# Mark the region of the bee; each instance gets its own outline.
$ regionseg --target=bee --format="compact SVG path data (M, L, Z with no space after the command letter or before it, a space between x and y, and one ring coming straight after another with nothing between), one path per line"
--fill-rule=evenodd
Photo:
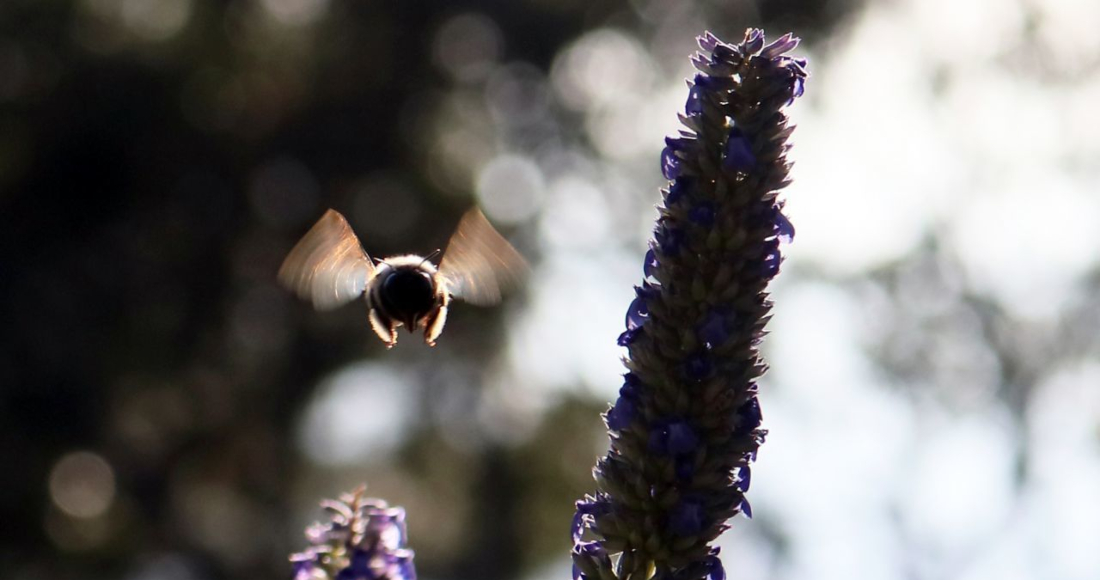
M331 310L361 297L365 298L370 326L389 349L397 343L397 329L403 326L410 332L422 331L426 345L434 346L443 329L451 301L456 298L480 306L490 306L500 302L503 291L519 283L527 269L525 260L493 227L479 210L475 208L465 213L448 243L438 267L430 261L438 251L426 257L410 254L375 260L368 256L345 218L330 208L290 251L277 273L280 283L303 299L310 300L316 310Z

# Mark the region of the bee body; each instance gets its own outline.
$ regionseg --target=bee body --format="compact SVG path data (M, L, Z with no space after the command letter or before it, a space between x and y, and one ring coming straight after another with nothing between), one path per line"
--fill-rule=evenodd
M403 325L411 332L424 330L426 344L434 345L445 323L450 296L446 289L446 282L439 277L438 269L426 258L414 255L406 255L382 259L364 294L372 328L390 346L396 342L396 329Z
M411 332L423 331L425 342L432 347L442 331L452 297L479 305L492 305L500 300L502 290L517 283L526 268L524 260L492 227L478 210L470 210L461 220L438 267L427 258L411 254L391 257L374 262L365 252L345 219L336 211L329 209L290 252L279 271L280 282L303 298L310 299L317 310L333 309L362 296L366 301L370 326L389 348L397 341L397 328L404 326Z

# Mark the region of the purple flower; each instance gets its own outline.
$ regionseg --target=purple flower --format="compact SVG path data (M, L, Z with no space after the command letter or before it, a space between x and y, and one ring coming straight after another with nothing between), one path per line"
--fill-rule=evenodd
M735 430L734 433L740 435L748 435L762 423L762 413L757 397L753 396L740 407L736 411L733 425Z
M731 170L743 172L749 172L754 166L756 162L756 157L752 150L752 144L742 131L739 128L735 127L730 130L725 149L723 163L726 168Z
M788 138L793 132L783 108L803 93L807 62L787 55L799 42L789 34L767 44L762 30L749 29L739 44L727 44L708 32L698 38L701 51L690 59L699 71L690 84L681 121L687 129L666 140L661 160L662 173L669 182L644 265L645 280L628 309L620 345L626 347L627 379L606 416L611 447L593 471L601 496L578 505L573 527L575 578L651 578L655 580L725 580L725 571L709 543L728 527L727 520L739 512L751 517L751 506L744 496L751 484L751 465L765 436L756 383L766 367L758 351L772 304L766 293L767 284L778 272L783 258L779 246L794 239L794 227L783 213L778 192L789 183Z
M662 173L666 179L674 179L680 174L680 162L675 155L673 148L667 147L662 151L661 162L661 169Z
M728 313L728 308L720 307L712 307L705 316L703 322L697 327L697 335L700 341L706 349L710 350L725 344L730 336L730 322L733 316Z
M784 243L790 243L793 241L795 234L795 229L793 225L785 215L777 208L775 222L775 231L779 240Z
M799 39L794 37L791 33L787 33L764 48L758 57L771 60L795 48L799 43Z
M687 378L692 381L700 381L709 377L713 370L713 364L709 358L703 353L698 353L687 358L683 363L684 373Z
M697 85L690 88L689 92L689 96L685 104L685 113L690 116L701 114L703 111L703 88Z
M636 408L634 398L621 394L612 408L607 412L607 422L608 428L614 431L621 431L627 428L634 419L636 415Z
M655 232L655 240L663 255L668 256L674 256L678 254L681 248L684 237L684 233L667 225L663 225Z
M580 542L573 545L573 576L574 580L599 579L599 569L611 569L611 562L607 552L599 542Z
M328 500L321 503L330 516L327 522L313 525L305 532L312 546L290 557L294 565L295 580L416 580L412 551L406 548L405 511L400 508L391 508L384 501L365 497L365 486L345 495L338 500Z
M685 499L675 506L670 514L668 523L670 531L679 536L690 536L699 534L703 530L705 514L703 505L698 500L692 499Z
M644 260L644 275L647 277L653 277L656 271L658 263L654 250L650 248L645 255Z
M640 327L639 327L625 331L618 336L617 343L619 346L626 347L632 344L644 330Z
M748 491L751 483L751 469L748 465L738 468L738 477L737 486L738 490L744 493Z
M701 226L708 227L714 224L715 218L715 208L713 203L707 202L701 202L690 210L688 217L694 223Z
M780 265L782 261L782 257L779 250L778 244L778 240L769 240L765 245L765 253L761 260L760 273L763 277L769 279L778 274Z
M707 575L707 580L725 580L726 578L724 568L721 561L717 556L717 549L715 549L715 553L708 557L706 561Z
M650 432L648 444L649 449L658 455L681 455L693 452L699 443L696 433L686 421L680 420L669 421L665 420L656 423Z
M685 421L680 421L672 423L668 427L668 451L674 454L684 454L694 451L699 442L698 438L689 424Z
M670 207L678 203L684 196L688 194L693 187L694 181L690 176L679 176L672 184L669 188L668 192L665 196L665 203L666 207Z
M693 455L684 454L676 457L675 462L675 473L678 480L685 482L690 482L695 472L695 461Z
M648 318L649 312L645 299L641 296L637 296L628 308L625 322L627 330L633 330L642 326Z

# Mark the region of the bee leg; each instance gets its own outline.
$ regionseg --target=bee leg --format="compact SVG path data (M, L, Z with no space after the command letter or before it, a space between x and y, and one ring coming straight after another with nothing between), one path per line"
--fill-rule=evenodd
M446 321L447 311L447 307L445 304L440 306L433 312L429 313L424 322L425 334L425 343L431 346L435 346L436 342L442 331Z
M380 339L384 342L387 349L391 348L396 344L397 338L396 328L392 320L386 319L374 308L369 308L369 319L372 329Z

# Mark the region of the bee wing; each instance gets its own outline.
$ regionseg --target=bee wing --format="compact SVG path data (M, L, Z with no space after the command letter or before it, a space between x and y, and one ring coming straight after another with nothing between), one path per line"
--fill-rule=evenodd
M498 233L478 209L474 207L464 215L449 241L440 265L439 271L451 293L456 297L473 304L483 306L493 305L500 301L502 291L514 286L522 279L527 270L526 262L514 248Z
M286 287L304 299L311 300L317 310L330 310L347 303L362 295L375 272L374 265L362 248L357 237L344 217L330 208L290 251L279 270L278 279Z

